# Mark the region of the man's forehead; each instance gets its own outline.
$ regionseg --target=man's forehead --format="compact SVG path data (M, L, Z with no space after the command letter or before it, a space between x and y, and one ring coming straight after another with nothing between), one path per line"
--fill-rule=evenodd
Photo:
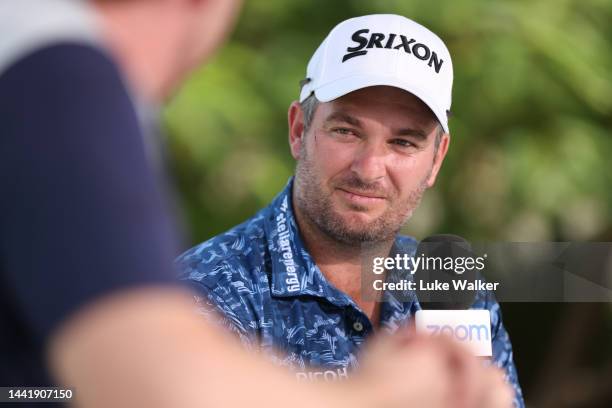
M345 119L349 117L373 114L382 114L392 119L415 122L424 127L430 127L431 124L437 124L437 119L431 110L418 98L412 94L404 90L398 88L386 86L374 86L357 90L325 103L325 109L320 110L324 115L324 120L331 119Z

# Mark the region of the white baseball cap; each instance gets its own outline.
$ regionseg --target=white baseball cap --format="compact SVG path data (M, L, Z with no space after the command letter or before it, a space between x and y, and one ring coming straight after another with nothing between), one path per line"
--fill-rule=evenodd
M302 81L300 99L301 103L313 93L319 101L328 102L353 91L371 86L383 85L396 87L407 91L419 98L431 109L444 129L448 133L448 115L450 111L453 75L450 53L441 39L427 28L403 16L387 14L377 14L358 17L346 20L335 26L315 52L308 64L306 79Z

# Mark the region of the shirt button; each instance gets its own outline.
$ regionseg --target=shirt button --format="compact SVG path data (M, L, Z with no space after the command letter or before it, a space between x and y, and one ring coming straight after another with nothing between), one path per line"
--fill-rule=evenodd
M358 332L361 332L363 329L364 328L362 323L358 321L357 321L353 323L353 329Z

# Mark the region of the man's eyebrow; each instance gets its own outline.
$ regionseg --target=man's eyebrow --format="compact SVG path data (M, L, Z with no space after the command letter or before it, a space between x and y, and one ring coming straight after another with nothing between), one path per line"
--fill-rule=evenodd
M412 136L417 138L420 140L426 140L428 135L422 130L420 129L406 128L402 128L393 133L397 134L399 136Z
M335 121L344 122L356 127L361 127L361 123L360 120L344 112L338 111L332 113L325 119L325 123Z

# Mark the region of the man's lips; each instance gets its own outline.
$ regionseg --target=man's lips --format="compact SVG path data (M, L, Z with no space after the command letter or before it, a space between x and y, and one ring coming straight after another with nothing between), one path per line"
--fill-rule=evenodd
M378 194L366 192L344 188L337 188L337 190L341 192L343 196L344 196L350 200L365 203L371 203L380 202L386 199L386 197Z

